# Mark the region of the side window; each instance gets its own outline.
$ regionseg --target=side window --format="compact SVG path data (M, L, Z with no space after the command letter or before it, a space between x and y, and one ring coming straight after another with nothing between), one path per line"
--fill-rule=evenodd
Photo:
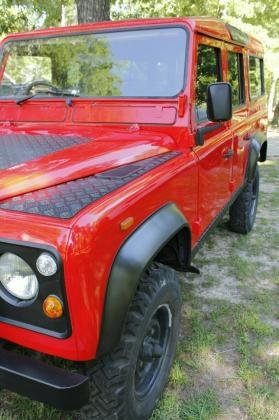
M203 120L207 118L206 113L206 98L207 86L212 83L216 82L221 81L220 51L221 49L201 44L198 47L197 73L196 92L196 114L197 120Z
M232 87L232 102L234 108L244 103L244 80L243 59L243 55L239 53L228 52L228 61L229 81Z
M250 55L249 60L249 75L250 95L251 99L257 98L265 93L264 86L264 79L263 64L263 60L259 58Z

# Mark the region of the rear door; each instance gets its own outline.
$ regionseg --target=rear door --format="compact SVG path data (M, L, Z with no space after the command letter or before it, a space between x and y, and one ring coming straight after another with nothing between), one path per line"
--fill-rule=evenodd
M231 122L231 127L233 134L233 147L234 153L232 161L233 161L232 177L230 185L230 188L232 192L236 191L243 183L245 172L249 145L249 141L251 129L251 124L248 123L247 90L247 84L245 90L245 78L244 69L245 51L243 47L226 44L227 56L227 79L232 87L232 96L233 114Z
M224 207L229 200L231 195L230 188L230 180L232 173L232 164L233 150L232 137L228 122L219 123L208 121L206 114L206 96L207 86L214 82L222 81L224 76L223 64L225 60L225 53L222 42L203 36L198 36L197 55L196 87L195 98L195 125L196 145L194 151L198 157L199 167L199 188L198 211L198 218L201 233L205 231Z

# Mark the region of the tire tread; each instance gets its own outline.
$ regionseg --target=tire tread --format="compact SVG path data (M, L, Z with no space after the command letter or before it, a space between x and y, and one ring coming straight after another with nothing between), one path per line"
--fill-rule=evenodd
M174 270L159 263L152 263L141 279L135 296L130 306L126 321L120 341L116 348L110 353L97 360L93 361L87 373L89 375L91 387L89 403L78 412L79 418L84 419L96 419L100 420L107 419L128 419L126 411L125 396L126 387L125 380L126 374L129 368L130 355L137 336L137 330L144 318L144 315L154 295L159 291L162 286L162 276L165 282L173 282L177 285L178 280Z

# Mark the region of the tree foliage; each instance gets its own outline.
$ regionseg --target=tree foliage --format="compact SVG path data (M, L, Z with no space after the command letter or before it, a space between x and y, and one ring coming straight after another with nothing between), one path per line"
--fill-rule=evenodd
M184 16L207 16L209 15L227 20L232 18L239 19L244 23L259 26L264 28L268 31L270 36L274 37L279 35L279 0L267 0L262 1L254 0L237 0L208 0L205 2L201 0L191 1L193 0L139 0L135 1L131 0L116 0L116 5L112 9L112 13L115 18L126 17L130 18L133 17L137 18L141 17Z
M110 5L111 7L111 14L114 19L136 17L134 18L173 16L183 16L208 15L218 17L227 20L238 20L242 23L265 28L271 37L279 36L279 0L265 0L261 1L257 0L237 0L207 0L207 2L200 0L193 1L191 0L149 0L0 0L1 14L0 21L2 32L9 32L25 25L30 26L30 22L36 26L47 26L56 25L61 22L62 6L77 6L79 13L80 21L95 21L103 18L108 19ZM34 22L34 14L39 18Z
M42 27L57 26L61 24L62 11L63 7L73 5L73 0L0 0L1 13L0 16L0 34L4 35L12 32L36 29Z
M0 6L1 10L0 17L0 33L5 34L17 31L22 30L28 26L28 19L26 13L22 10L18 10L12 5L10 1L0 0Z
M0 2L2 8L5 12L3 18L3 23L0 29L1 33L6 33L23 29L32 29L40 27L58 26L62 23L66 24L90 22L104 20L109 20L110 16L110 0L4 0ZM0 24L1 26L1 17Z

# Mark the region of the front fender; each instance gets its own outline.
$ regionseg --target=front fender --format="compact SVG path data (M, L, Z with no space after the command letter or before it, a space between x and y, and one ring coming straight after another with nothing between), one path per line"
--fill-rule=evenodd
M141 225L131 235L121 247L114 261L111 271L108 283L104 308L101 336L98 349L98 356L99 356L112 350L120 338L126 315L130 304L134 296L142 274L148 265L171 238L182 229L188 226L188 222L178 208L173 204L168 204L159 210L151 216Z

